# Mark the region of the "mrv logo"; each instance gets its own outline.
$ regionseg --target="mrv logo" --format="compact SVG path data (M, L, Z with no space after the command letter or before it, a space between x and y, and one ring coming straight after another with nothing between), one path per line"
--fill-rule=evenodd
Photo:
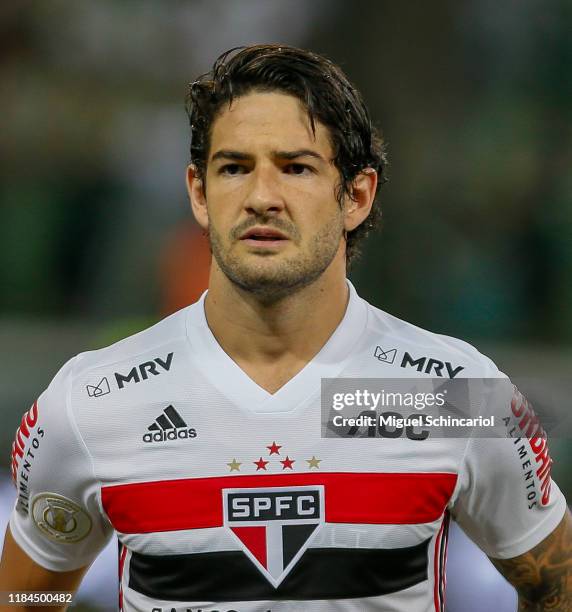
M324 521L324 487L320 485L310 486L223 490L223 500L224 524L238 541L247 556L272 585L277 588L303 555Z
M427 374L433 374L439 377L445 377L447 376L452 379L463 370L466 369L462 366L453 367L451 363L447 361L444 362L436 359L426 357L422 357L415 359L407 352L405 352L400 365L402 368L411 367L416 368L418 372L424 372ZM446 374L443 373L443 369L446 369Z
M127 374L123 374L115 372L114 375L119 389L123 389L126 383L138 383L149 378L150 375L156 376L162 373L162 371L169 371L172 363L174 353L172 352L167 355L165 359L157 358L151 361L144 362L132 368Z

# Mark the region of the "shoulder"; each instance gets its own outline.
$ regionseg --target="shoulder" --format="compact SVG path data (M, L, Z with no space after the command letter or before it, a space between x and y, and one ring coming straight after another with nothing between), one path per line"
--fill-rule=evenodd
M163 352L165 347L186 341L186 316L190 307L187 307L165 318L148 328L123 339L111 345L95 350L80 353L75 357L73 371L74 376L82 375L86 371L116 364L135 359L139 356L144 356L151 352Z
M170 370L181 357L180 353L185 350L187 341L186 330L187 307L162 320L148 328L111 345L97 350L80 353L75 359L72 372L74 389L80 386L84 389L84 393L87 397L96 398L112 392L114 388L123 389L127 384L148 379Z
M77 354L58 371L44 394L52 398L61 406L66 404L75 406L97 400L100 406L104 406L111 400L115 403L114 392L139 387L136 383L154 379L163 373L176 371L187 348L186 320L189 306L169 316L148 328L106 347Z
M370 337L375 338L379 343L377 355L378 360L383 361L390 352L389 359L393 361L393 365L429 375L452 378L489 377L498 377L502 375L493 361L468 342L454 337L427 330L403 320L368 303L368 330Z

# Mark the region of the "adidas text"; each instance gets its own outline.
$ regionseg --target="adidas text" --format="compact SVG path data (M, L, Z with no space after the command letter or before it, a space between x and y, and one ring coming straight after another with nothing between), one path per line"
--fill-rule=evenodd
M143 441L147 443L160 442L171 440L195 438L198 434L194 428L180 428L178 429L171 429L164 431L147 432L143 436Z

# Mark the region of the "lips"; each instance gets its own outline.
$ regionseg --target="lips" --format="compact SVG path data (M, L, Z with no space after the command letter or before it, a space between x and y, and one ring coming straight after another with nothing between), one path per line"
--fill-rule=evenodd
M275 229L270 227L253 227L248 230L241 236L240 240L248 240L271 241L288 240L287 236Z

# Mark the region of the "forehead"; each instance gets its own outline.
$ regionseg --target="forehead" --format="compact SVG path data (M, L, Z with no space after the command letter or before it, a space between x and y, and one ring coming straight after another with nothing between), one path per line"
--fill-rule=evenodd
M215 119L212 129L210 147L211 157L217 150L224 149L244 151L252 149L283 150L313 149L320 153L327 159L332 159L332 149L328 128L315 119L315 135L312 130L308 113L302 104L296 97L276 92L253 92L234 99L231 106L225 106Z

